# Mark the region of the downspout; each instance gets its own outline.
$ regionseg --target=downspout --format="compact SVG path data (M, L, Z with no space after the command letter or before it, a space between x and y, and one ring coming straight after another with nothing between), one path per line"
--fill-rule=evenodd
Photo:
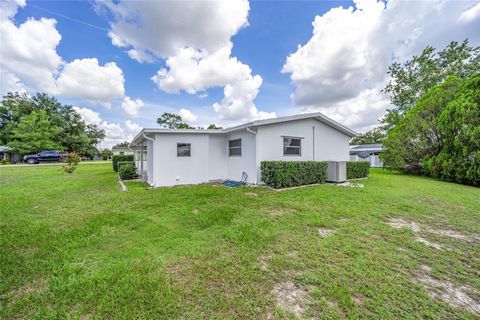
M252 130L248 127L246 128L247 132L248 132L255 135L255 170L256 176L255 181L256 179L256 184L260 183L259 182L259 169L257 168L258 150L258 138L257 133Z
M313 161L315 161L315 126L313 126L312 129L313 133L312 131L313 141Z

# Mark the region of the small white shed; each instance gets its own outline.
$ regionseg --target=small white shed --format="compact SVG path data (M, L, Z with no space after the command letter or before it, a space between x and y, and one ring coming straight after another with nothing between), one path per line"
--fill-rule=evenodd
M143 151L136 157L138 170L149 184L155 187L202 183L217 180L240 180L244 172L248 175L247 182L253 184L261 183L260 162L266 160L307 161L349 161L349 140L357 134L352 130L319 113L312 113L271 119L254 121L230 128L210 130L188 129L144 129L130 142L130 147L139 150L146 148L146 160Z

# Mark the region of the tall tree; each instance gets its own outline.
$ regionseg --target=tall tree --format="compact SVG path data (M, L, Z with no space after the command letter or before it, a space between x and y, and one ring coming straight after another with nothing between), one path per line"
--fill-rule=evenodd
M211 124L206 128L209 129L222 129L222 127L220 127L215 124Z
M116 147L128 147L129 143L128 141L123 141L125 142L118 143L114 146Z
M480 70L480 47L471 47L466 39L461 43L453 41L444 49L438 52L432 47L426 47L421 54L402 64L397 62L393 63L389 68L388 73L392 78L383 90L383 91L389 95L391 102L394 107L388 111L382 122L386 131L390 131L396 126L409 110L411 110L418 100L420 96L432 87L442 83L450 76L454 76L460 79L465 79L472 75Z
M177 114L165 112L158 119L157 117L157 122L160 126L171 129L192 129L194 128L184 122L181 116Z
M12 134L19 124L22 117L29 115L34 112L44 111L51 125L60 128L53 139L63 150L70 151L76 151L84 155L91 155L96 153L96 146L105 136L105 132L95 125L88 125L82 120L80 115L75 111L71 105L63 105L54 98L38 92L35 96L31 97L24 93L8 93L3 99L0 105L0 139L3 144L9 145L13 138Z
M351 140L351 144L371 144L382 143L382 142L385 138L385 134L380 128L376 128L361 134L357 137L355 137Z
M61 131L61 128L52 124L48 118L47 112L43 109L38 111L34 111L27 115L21 118L18 124L12 133L13 135L13 139L8 145L16 149L19 153L23 154L31 152L38 152L47 149L61 149L61 145L56 142L55 139L56 135Z

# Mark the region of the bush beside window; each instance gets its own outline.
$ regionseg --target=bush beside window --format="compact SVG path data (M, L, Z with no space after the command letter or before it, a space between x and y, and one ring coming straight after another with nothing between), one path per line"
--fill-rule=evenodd
M347 161L346 164L346 173L347 179L351 179L366 178L368 177L370 165L370 162L366 161Z
M134 163L130 162L122 162L124 163L119 164L119 175L120 179L125 180L135 179L137 176L136 168L135 167Z
M117 172L118 170L118 162L124 162L122 161L133 162L134 160L134 155L114 155L112 158L112 160L113 170Z
M327 162L309 161L261 161L261 171L262 181L269 186L275 188L284 188L305 185L321 183L325 181L326 178Z

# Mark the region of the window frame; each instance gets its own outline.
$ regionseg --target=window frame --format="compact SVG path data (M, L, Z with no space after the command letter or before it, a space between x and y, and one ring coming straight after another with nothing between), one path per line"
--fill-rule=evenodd
M302 143L303 137L289 136L282 136L283 148L283 156L291 157L289 156L297 157L301 157L302 155ZM285 143L285 139L298 139L300 143L299 142L299 146L286 146ZM299 153L297 154L287 154L286 151L287 148L294 148L298 149Z
M177 142L176 147L177 145L177 159L178 157L183 158L190 158L192 153L191 150L191 143ZM188 155L179 155L179 145L183 145L188 146L189 150L187 151L189 151Z
M234 139L228 140L228 156L231 157L241 157L242 155L242 138L238 138ZM240 145L238 146L231 147L230 144L231 142L235 142L233 141L240 141ZM238 154L232 154L231 151L232 149L239 150L240 150L240 153Z

